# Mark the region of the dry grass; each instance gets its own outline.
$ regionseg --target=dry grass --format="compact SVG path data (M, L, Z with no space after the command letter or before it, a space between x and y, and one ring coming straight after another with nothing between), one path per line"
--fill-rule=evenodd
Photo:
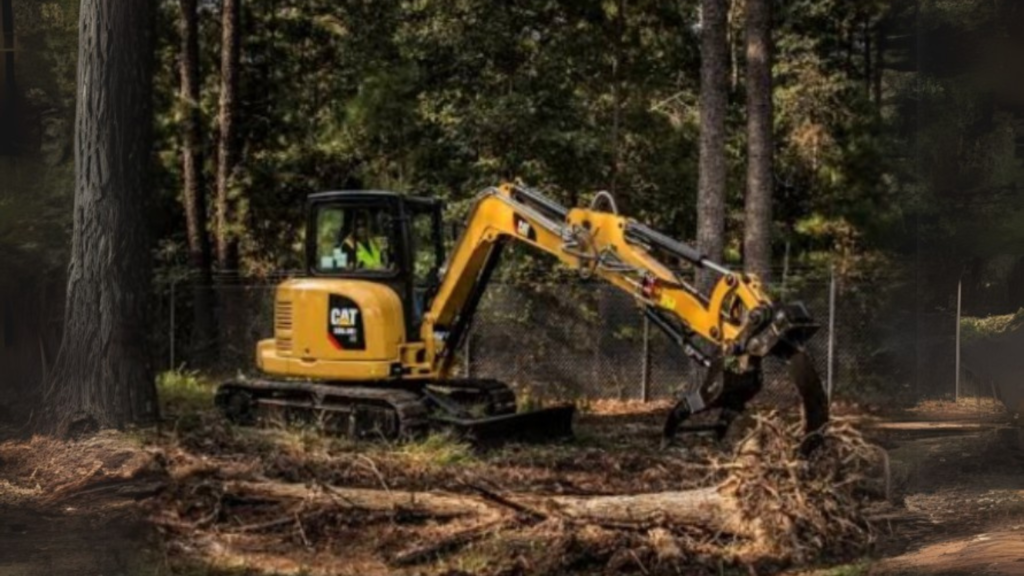
M943 420L956 419L976 419L991 420L1005 417L1007 413L1004 404L989 396L981 397L962 397L958 400L948 399L935 399L922 401L905 411L910 418Z

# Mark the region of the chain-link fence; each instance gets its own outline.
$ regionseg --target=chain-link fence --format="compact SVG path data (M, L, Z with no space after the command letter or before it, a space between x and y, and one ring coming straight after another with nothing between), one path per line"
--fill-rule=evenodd
M680 348L644 317L632 297L607 284L580 281L554 286L494 284L485 293L457 365L461 375L496 378L510 383L521 393L537 397L569 399L667 399L698 384L704 375ZM160 315L164 320L162 350L169 368L201 366L225 373L254 371L256 342L273 336L274 282L223 284L211 287L197 287L187 282L168 283ZM876 347L869 314L851 287L839 287L831 299L830 280L802 284L786 292L785 301L803 301L821 328L807 346L823 380L830 383L835 394L849 394L874 375L869 358ZM216 357L200 359L194 342L195 298L197 290L210 290L216 303ZM782 361L768 358L765 365L765 388L757 400L782 409L800 402Z
M643 316L632 297L610 286L581 284L555 287L495 286L488 290L476 318L463 357L464 370L474 376L494 377L541 396L598 399L659 399L677 396L680 392L698 385L705 373L686 357L681 349ZM862 361L870 352L869 328L858 310L837 296L834 310L830 310L828 282L808 285L786 299L802 301L822 328L807 347L823 380L827 380L831 361L833 389L838 392L868 375ZM758 400L781 408L800 401L782 361L772 358L765 360L765 387ZM830 324L833 346L829 349Z

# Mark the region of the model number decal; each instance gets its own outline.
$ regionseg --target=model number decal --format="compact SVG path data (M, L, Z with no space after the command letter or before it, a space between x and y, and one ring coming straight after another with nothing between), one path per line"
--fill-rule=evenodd
M366 346L364 324L360 308L355 302L348 298L340 295L330 295L328 309L328 339L335 348L341 350L364 350Z

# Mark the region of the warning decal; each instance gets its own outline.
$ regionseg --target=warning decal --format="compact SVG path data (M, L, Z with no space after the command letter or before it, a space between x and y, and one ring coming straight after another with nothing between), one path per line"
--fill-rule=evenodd
M364 325L361 310L355 302L346 297L332 294L329 298L328 315L328 339L335 348L341 350L365 350L365 340Z
M532 241L536 241L537 237L536 232L531 223L517 214L513 214L513 222L516 233L520 236Z

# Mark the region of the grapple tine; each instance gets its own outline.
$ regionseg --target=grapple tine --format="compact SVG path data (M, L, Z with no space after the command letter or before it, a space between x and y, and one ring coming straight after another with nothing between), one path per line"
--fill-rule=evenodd
M821 443L822 439L820 432L829 420L829 402L820 378L809 355L804 350L793 354L788 361L790 376L798 390L803 402L806 438L800 449L805 455L814 451Z

